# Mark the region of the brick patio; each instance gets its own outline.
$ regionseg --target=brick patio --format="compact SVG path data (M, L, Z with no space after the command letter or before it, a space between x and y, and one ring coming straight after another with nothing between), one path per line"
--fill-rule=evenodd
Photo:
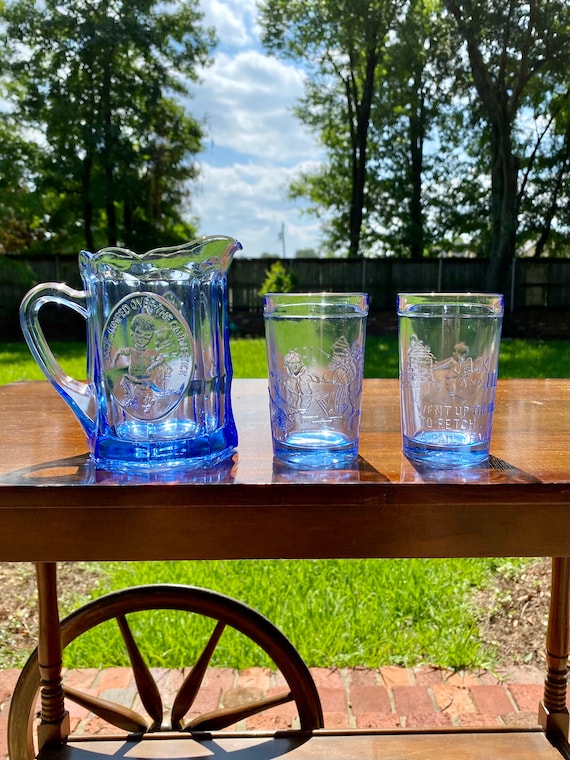
M453 672L430 667L406 668L388 666L375 670L347 668L340 669L316 668L311 669L322 703L326 728L383 728L511 726L536 726L538 704L542 695L543 672L536 668L517 667L494 674L487 672ZM212 710L221 705L227 706L278 692L283 683L278 676L264 668L254 668L244 671L211 668L208 672L196 706L196 713ZM65 673L65 682L93 694L137 708L138 698L131 671L125 667L99 671L95 669L73 670ZM254 730L279 729L297 726L294 706L288 704L249 719L238 727ZM10 696L18 676L18 670L0 670L0 759L7 756L6 743L7 719ZM102 721L82 708L69 703L72 732L94 734L104 729ZM181 671L153 670L165 704L171 701L184 675Z

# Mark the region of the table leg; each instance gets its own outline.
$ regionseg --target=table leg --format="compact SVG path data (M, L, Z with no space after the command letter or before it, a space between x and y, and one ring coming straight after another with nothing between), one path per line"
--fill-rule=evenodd
M569 715L566 702L570 640L570 557L554 557L552 561L552 574L550 607L547 634L547 673L544 689L544 697L540 709L539 720L548 737L554 742L558 739L567 740L569 733Z
M69 716L64 707L64 697L61 678L62 652L58 607L56 563L36 563L36 573L38 593L39 625L38 648L38 657L41 687L41 720L38 730L39 749L49 744L60 743L69 735Z

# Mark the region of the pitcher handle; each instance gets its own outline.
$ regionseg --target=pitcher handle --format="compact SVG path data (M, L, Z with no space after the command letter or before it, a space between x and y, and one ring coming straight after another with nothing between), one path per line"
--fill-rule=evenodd
M89 411L93 412L95 395L88 383L77 381L66 374L55 357L46 339L39 321L39 311L46 303L53 303L70 308L87 320L86 293L72 288L62 283L44 283L33 288L24 297L20 306L20 325L30 351L48 380L68 404L78 419L90 440L93 436L95 424Z

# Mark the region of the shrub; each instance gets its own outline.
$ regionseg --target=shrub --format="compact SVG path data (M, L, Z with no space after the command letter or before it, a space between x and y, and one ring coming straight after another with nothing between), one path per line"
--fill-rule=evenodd
M266 277L259 291L259 295L263 297L266 293L291 292L296 287L297 281L295 274L289 271L279 259L273 263L269 269L265 270Z

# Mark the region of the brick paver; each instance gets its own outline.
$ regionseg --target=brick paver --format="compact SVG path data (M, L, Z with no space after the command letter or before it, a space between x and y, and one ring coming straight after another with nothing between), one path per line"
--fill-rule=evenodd
M478 711L482 714L499 714L511 712L513 708L513 704L509 698L507 691L502 686L486 685L474 685L470 687L470 692ZM540 697L534 704L538 704Z
M509 685L508 689L515 703L517 709L522 712L528 712L532 711L542 698L543 686L538 684L527 684L515 683Z
M364 686L351 686L349 694L349 700L353 715L378 712L387 713L392 712L391 702L389 692L384 686L374 685L368 685Z
M396 685L392 687L392 692L394 696L396 714L402 715L410 715L416 713L430 713L434 712L434 706L429 692L427 688L421 686L401 685Z
M536 726L544 676L538 668L515 668L496 674L485 672L457 672L427 667L405 668L387 666L374 670L359 668L313 668L311 672L321 699L326 727L332 729L355 728L382 728L495 727L499 726L522 727ZM192 717L214 709L283 692L282 676L263 668L254 668L240 672L225 668L208 670L196 703L188 714ZM131 671L125 668L112 668L101 671L91 669L66 671L64 681L88 693L119 700L136 710L141 709ZM295 706L289 703L241 722L239 729L274 730L299 727ZM18 676L18 670L0 670L0 760L7 756L7 719L10 697ZM152 672L159 686L167 712L187 672L157 669ZM82 708L70 705L72 731L93 734L105 731L105 723Z
M433 687L433 693L437 706L440 711L448 713L450 715L456 715L478 711L473 699L469 688L467 687L442 684Z

